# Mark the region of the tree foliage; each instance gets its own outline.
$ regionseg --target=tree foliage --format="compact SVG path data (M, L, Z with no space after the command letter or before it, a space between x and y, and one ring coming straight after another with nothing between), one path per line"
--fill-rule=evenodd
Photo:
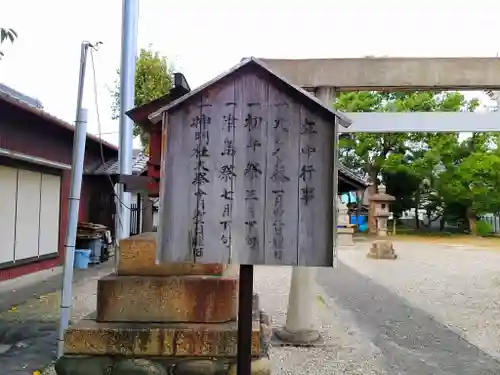
M173 72L167 61L166 57L162 56L158 51L154 51L150 45L148 48L142 49L136 62L135 87L135 92L134 105L139 106L150 102L166 94L171 89L173 82ZM112 115L113 119L119 119L120 103L120 83L118 78L111 93L112 97ZM147 135L143 133L140 127L134 124L134 136L139 136L143 146L147 146ZM118 77L121 72L117 70Z
M476 232L476 219L479 215L500 210L500 195L494 193L500 191L500 155L498 137L489 133L475 133L465 138L457 133L427 133L353 133L342 135L340 139L340 147L341 161L350 168L365 176L376 186L382 181L386 184L388 192L398 198L392 209L397 217L407 210L414 209L419 226L418 213L424 211L429 223L442 219L466 222L472 234ZM337 99L334 107L347 112L443 112L474 111L480 103L475 99L468 102L460 92L429 92L400 92L396 93L362 92L343 93Z
M18 36L16 31L14 29L10 28L0 28L0 44L2 44L6 41L10 41L12 44ZM4 53L0 50L0 60L4 57Z

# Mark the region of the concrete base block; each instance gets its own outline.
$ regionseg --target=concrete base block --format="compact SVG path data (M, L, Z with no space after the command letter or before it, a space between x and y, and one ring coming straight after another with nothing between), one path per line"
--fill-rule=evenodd
M159 277L137 276L108 276L99 280L97 298L97 321L104 322L182 322L205 323L220 323L236 319L237 311L238 279L230 277L200 276L183 276Z
M198 356L206 357L236 356L237 350L237 323L233 322L221 324L185 324L165 323L161 324L107 323L97 323L91 320L82 320L68 329L65 334L65 354L78 355L111 355L148 357L153 356L194 357ZM252 355L257 356L262 352L261 344L262 328L259 321L254 321L252 335Z
M118 255L118 261L117 274L124 276L169 276L192 275L222 275L227 267L226 265L218 264L181 263L171 264L156 264L156 253L157 233L144 233L120 240Z
M397 255L395 252L393 244L390 240L376 240L372 242L372 246L368 254L367 253L367 258L376 259L384 259L393 260L397 259Z
M354 229L350 227L346 227L348 228L337 228L337 245L340 246L354 246L353 235L354 233Z
M285 343L295 346L306 346L312 344L320 339L320 333L316 330L312 329L308 330L304 330L296 332L290 332L284 328L276 331L275 333L278 338Z
M352 232L351 234L347 233L338 233L337 238L337 245L340 246L354 246L353 236Z

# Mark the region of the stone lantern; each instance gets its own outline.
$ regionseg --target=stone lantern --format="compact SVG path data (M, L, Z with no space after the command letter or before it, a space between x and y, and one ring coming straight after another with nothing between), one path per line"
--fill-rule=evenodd
M349 222L348 208L346 204L343 203L339 197L337 197L337 245L342 246L354 246L353 238L354 228Z
M394 202L395 197L388 194L387 195L385 186L383 184L378 187L378 193L369 198L373 203L374 214L377 224L377 230L376 232L379 239L373 241L370 251L367 255L369 258L380 259L397 259L392 242L384 237L387 237L387 223L388 219L391 215L390 206L390 202Z
M387 237L387 220L391 215L390 206L390 202L394 201L396 197L386 194L386 188L383 184L378 187L378 193L373 195L370 199L373 203L374 211L374 215L376 219L377 225L377 236L382 237Z

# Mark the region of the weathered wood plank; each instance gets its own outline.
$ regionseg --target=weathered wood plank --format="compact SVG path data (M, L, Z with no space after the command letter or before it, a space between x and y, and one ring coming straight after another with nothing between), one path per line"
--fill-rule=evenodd
M301 110L300 135L300 147L299 188L298 247L299 264L307 266L333 266L333 207L332 203L333 185L333 162L334 158L333 151L333 126L325 122L302 106Z
M297 248L298 188L299 150L300 105L293 102L288 97L273 86L269 86L269 101L267 147L266 152L268 171L266 178L266 235L265 264L285 265L297 265L298 261Z
M231 240L232 210L234 195L234 181L237 175L243 173L234 169L234 130L237 123L235 116L235 95L234 81L213 86L206 90L202 96L203 113L206 117L208 122L208 136L206 144L209 155L201 167L206 173L208 182L199 187L204 193L199 203L201 209L204 213L203 227L204 237L203 246L200 245L197 261L204 263L231 263Z
M311 99L291 97L278 85L251 71L243 71L207 86L195 96L183 101L182 106L168 109L168 122L162 170L161 215L163 222L160 229L162 260L171 262L226 263L313 266L332 266L334 259L333 243L334 219L334 125L324 121L326 114L319 109L313 113L305 101Z
M164 180L169 182L161 185L160 198L160 217L163 222L159 229L159 238L162 238L159 255L165 255L165 261L174 262L193 262L192 242L196 231L196 226L193 222L193 214L197 211L196 186L193 181L196 176L197 162L194 158L190 157L190 152L198 147L198 143L195 139L196 126L191 126L200 115L199 103L191 101L190 103L178 110L168 115L168 123L166 127L166 159L169 163L163 171Z
M339 172L339 151L338 147L339 143L339 134L338 132L340 127L338 119L336 117L333 132L333 174L333 178L332 182L333 186L332 200L333 198L332 207L332 237L333 259L333 266L335 269L338 265L338 241L337 234L338 210L338 205L337 200L338 194Z
M265 233L265 203L266 193L265 189L266 181L266 157L265 153L267 136L268 90L268 83L254 75L247 74L240 77L236 82L236 117L240 120L235 130L235 143L236 147L235 160L235 169L240 172L235 180L234 190L235 194L233 212L232 244L235 254L234 262L244 264L262 264L266 261L264 255Z

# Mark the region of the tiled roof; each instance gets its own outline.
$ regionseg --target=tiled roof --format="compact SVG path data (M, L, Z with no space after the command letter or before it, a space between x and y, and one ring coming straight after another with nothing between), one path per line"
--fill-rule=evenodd
M132 174L142 174L147 168L147 163L150 158L140 150L133 150L132 161ZM95 174L119 174L119 163L118 159L112 159L101 165L96 168L92 173Z
M339 172L340 173L341 173L345 176L353 180L361 185L365 187L368 187L369 185L368 181L357 174L351 170L341 163L338 168Z
M22 102L31 106L39 109L43 109L43 105L40 100L37 99L24 94L4 84L0 83L0 92L4 94L8 95Z
M32 114L53 124L70 131L74 132L75 126L45 111L39 102L40 106L36 105L36 100L18 92L15 90L4 85L0 91L0 100L9 104L15 106L24 111ZM106 148L112 150L117 151L118 147L103 140L93 134L87 133L87 140L91 140L95 142L100 143Z
M146 171L149 158L146 154L139 150L133 150L132 173L135 174L141 174ZM106 163L102 165L95 169L94 174L118 174L119 169L119 165L118 160L111 160ZM339 169L339 173L363 186L367 187L369 184L366 180L359 176L354 172L342 164L340 164Z

